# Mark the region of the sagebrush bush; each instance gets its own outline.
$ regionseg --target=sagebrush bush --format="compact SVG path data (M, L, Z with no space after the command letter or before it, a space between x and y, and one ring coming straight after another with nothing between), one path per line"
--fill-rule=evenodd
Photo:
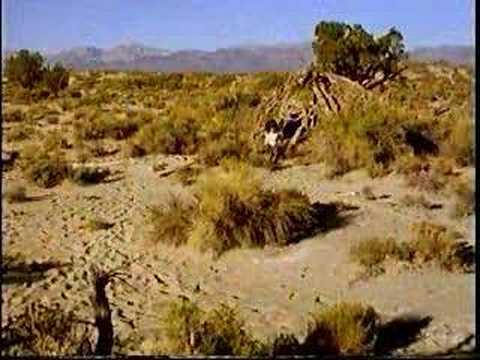
M396 255L397 251L397 245L392 238L387 238L386 240L382 240L378 238L369 238L358 243L351 247L350 252L351 258L355 261L369 269L379 266L388 256L392 256Z
M91 140L109 138L117 140L123 140L128 138L138 131L139 127L139 124L136 119L125 116L121 116L116 114L102 113L97 111L93 111L84 115L85 114L80 112L76 113L76 117L82 120L75 122L75 133L78 139Z
M387 257L393 260L422 264L431 262L435 262L442 268L449 271L455 271L457 270L468 271L471 259L470 258L469 249L462 247L462 244L456 241L458 234L448 230L445 226L423 221L412 225L412 235L410 241L396 242L390 238L386 240L381 240L377 238L368 238L351 247L350 252L351 258L366 268L371 275L377 270L383 271L383 264Z
M455 256L455 247L456 243L455 234L448 230L445 226L433 223L423 221L423 222L412 224L412 246L415 252L415 258L422 262L435 261L442 267L446 269L452 269L462 265L457 262L462 261Z
M187 244L202 251L212 251L217 255L235 247L258 247L284 245L297 241L301 238L309 235L320 225L315 208L304 194L291 190L270 191L262 189L260 177L256 169L243 162L231 159L222 162L221 166L207 171L199 176L193 188L196 201L187 205L178 198L172 198L164 208L154 207L151 212L150 220L153 225L153 238L155 242L163 242L176 245ZM322 221L328 222L326 216Z
M140 130L132 140L131 145L134 154L149 154L154 153L177 154L188 154L193 153L196 149L198 139L197 135L198 129L196 122L189 119L175 121L165 118L160 118L153 122L145 125Z
M372 307L363 305L358 303L349 303L341 302L313 314L307 330L307 335L304 342L304 353L309 355L316 354L328 355L353 354L364 354L372 350L375 338L379 316Z
M152 240L155 242L161 242L177 246L185 244L188 238L188 234L193 224L194 212L196 211L195 204L188 204L179 197L175 195L171 195L164 206L156 206L150 209L149 214L150 222L153 226L152 233Z
M20 162L20 166L26 177L28 179L40 187L49 188L59 184L68 176L68 165L65 156L61 150L57 148L51 149L44 146L37 147L39 146L31 144L33 145L26 146L21 154Z
M235 247L262 247L266 245L285 245L297 239L298 233L305 229L311 230L315 223L311 204L306 196L294 191L283 191L273 192L262 190L260 178L253 167L241 162L229 160L222 163L221 167L204 174L198 178L196 185L199 202L197 215L189 235L188 244L205 251L211 249L218 254Z
M221 305L208 311L204 311L191 301L182 299L181 301L171 302L166 311L164 337L158 350L163 353L187 355L228 355L245 356L260 355L263 349L262 344L253 338L247 330L244 321L240 319L236 310L226 305Z
M110 170L96 167L88 166L81 166L77 167L68 167L68 178L74 182L80 185L84 185L97 184L101 182L110 175Z
M82 344L88 342L88 334L84 326L80 325L72 312L66 312L57 307L47 307L35 304L32 304L25 309L25 311L10 324L2 329L2 340L5 344L14 343L10 347L2 349L2 354L13 356L23 356L27 355L40 356L82 355Z

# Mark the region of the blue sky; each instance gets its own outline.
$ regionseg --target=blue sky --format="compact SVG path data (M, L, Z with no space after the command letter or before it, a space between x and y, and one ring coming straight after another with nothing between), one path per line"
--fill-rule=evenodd
M197 49L210 50L237 45L308 41L312 38L315 24L322 20L337 20L362 24L368 31L381 32L395 25L404 35L407 48L445 44L472 44L474 40L474 0L289 0L46 0L2 0L2 47L10 49L27 48L45 51L55 51L76 46L112 47L119 44L133 41L156 47L175 50L182 49Z

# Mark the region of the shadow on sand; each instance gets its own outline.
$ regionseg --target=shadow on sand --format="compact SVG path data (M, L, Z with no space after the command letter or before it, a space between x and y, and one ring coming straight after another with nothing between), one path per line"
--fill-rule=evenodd
M409 315L405 316L401 316L390 321L380 326L377 339L374 350L375 354L384 355L389 355L395 350L407 347L417 341L420 335L422 330L428 326L432 320L431 316L424 317Z
M9 259L3 259L3 263L1 268L2 280L4 285L31 284L34 282L42 280L48 276L46 274L49 270L70 267L71 263L64 263L49 261L41 263L33 262L29 264L22 262L16 262Z

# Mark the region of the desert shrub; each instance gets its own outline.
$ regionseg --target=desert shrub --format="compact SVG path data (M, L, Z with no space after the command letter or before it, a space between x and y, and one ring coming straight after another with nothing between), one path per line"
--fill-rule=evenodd
M297 338L293 334L289 334L281 333L275 337L271 345L270 356L276 357L277 356L298 355L302 355L303 351L302 346Z
M378 77L387 78L397 72L401 61L405 59L405 52L402 33L392 27L387 34L376 38L371 34L364 30L362 26L357 24L352 26L345 23L322 21L315 28L315 39L312 45L315 56L315 65L322 71L330 71L349 78L368 88Z
M304 342L304 353L309 354L337 355L342 354L364 354L370 351L373 347L379 316L372 307L354 303L353 304L341 302L325 309L314 313L308 326L307 335Z
M451 126L450 134L445 141L445 145L444 146L446 155L454 159L461 166L470 166L474 164L475 149L474 148L474 130L473 115L468 110L467 114L460 114L460 116L456 117Z
M445 188L448 178L442 170L441 168L433 165L433 163L424 157L404 157L402 160L397 162L398 171L406 177L407 185L426 191L435 192L439 191Z
M444 226L427 222L413 223L412 230L412 238L408 241L397 243L391 239L383 241L376 238L369 238L351 247L350 251L350 255L352 259L365 267L370 275L381 272L385 269L382 266L387 257L395 260L421 264L430 262L434 262L444 269L449 271L462 270L468 270L470 263L470 257L469 250L456 241L458 234L450 231Z
M455 200L453 212L454 217L462 217L469 216L473 214L475 210L475 193L471 185L466 182L459 182L454 189L455 196Z
M415 252L415 258L422 262L435 261L442 267L448 269L455 268L461 264L456 263L461 259L457 259L455 253L455 247L456 243L455 238L455 234L450 231L444 226L423 221L412 225L412 246Z
M284 245L296 240L301 229L311 231L315 224L312 206L306 196L295 191L283 191L273 192L262 190L260 180L254 169L245 163L231 160L226 160L219 169L213 169L199 177L196 184L199 203L198 212L188 239L189 244L202 250L211 249L218 254L235 247L247 247L271 245Z
M75 131L77 138L87 140L110 138L117 140L127 139L128 138L138 131L139 127L137 120L126 116L117 116L113 114L101 113L94 111L89 113L80 121L75 122ZM77 113L77 117L82 118L83 113Z
M22 185L15 184L13 185L8 187L3 195L4 198L10 203L24 202L28 200L28 196L26 194L26 187Z
M187 203L177 196L171 195L164 207L158 206L151 208L149 213L150 221L153 227L152 232L152 238L154 242L162 241L162 242L178 246L179 245L185 244L188 238L188 233L192 225L193 213L195 211L195 207Z
M42 79L44 70L43 65L44 59L38 52L32 53L28 50L22 49L15 54L7 58L5 64L5 73L9 81L10 82L19 84L24 88L31 89L39 83Z
M110 175L109 169L104 169L96 167L88 166L81 166L77 167L69 167L68 172L68 178L74 182L80 185L84 185L97 184L101 182Z
M32 355L30 356L74 355L83 353L82 348L82 344L89 344L88 335L84 326L81 326L72 312L66 312L57 307L47 307L35 304L32 304L26 308L24 312L7 326L2 328L2 342L5 341L2 345L2 354L13 356L19 356ZM87 350L87 347L83 347L84 351ZM7 343L12 345L7 347Z
M246 356L259 355L263 350L261 344L248 333L245 327L245 322L238 318L238 313L232 308L226 305L222 305L209 311L204 311L195 304L187 300L183 300L180 302L173 302L169 305L165 319L165 323L166 327L165 332L166 338L163 345L163 352L169 353L190 355L194 354L201 355L227 355Z
M190 119L184 119L175 121L165 118L161 118L151 123L144 125L132 140L131 146L140 149L136 152L148 154L153 153L180 154L188 154L193 153L197 145L198 137L198 126L194 120Z
M387 238L386 240L382 240L377 238L369 238L358 243L351 247L350 252L351 258L367 268L372 270L380 265L388 256L392 256L396 255L398 247L394 240L391 238Z
M47 66L44 70L43 76L43 80L45 85L48 90L56 96L58 95L59 91L64 89L68 86L69 82L69 73L59 62L52 67Z
M166 207L153 209L151 220L154 227L153 236L155 240L177 245L186 244L204 251L212 251L217 255L236 247L262 247L266 245L286 245L310 234L319 225L314 208L307 196L293 190L269 191L262 189L260 179L255 169L243 162L227 159L217 168L209 170L199 176L194 187L196 205L184 205L177 199L172 199Z
M68 166L64 155L58 148L50 149L44 146L39 147L34 144L27 146L21 154L20 165L27 179L33 182L40 187L49 188L58 184L66 178L68 173Z

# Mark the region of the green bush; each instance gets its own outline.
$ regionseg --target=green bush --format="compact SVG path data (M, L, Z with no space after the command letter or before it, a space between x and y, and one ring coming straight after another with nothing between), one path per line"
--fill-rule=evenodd
M42 81L44 73L43 64L44 60L40 53L36 52L32 53L28 50L22 49L15 54L8 57L5 63L5 72L9 82L21 84L22 88L31 89Z
M50 149L43 146L39 147L33 144L24 148L24 150L21 154L21 167L27 179L28 179L40 187L49 188L59 184L68 176L68 165L65 156L58 148Z
M364 30L362 26L357 24L351 25L344 23L330 21L322 21L315 27L315 39L312 46L315 56L315 65L322 71L329 71L349 78L367 87L371 85L379 74L386 79L398 71L399 64L405 57L405 52L402 34L394 28L390 29L388 33L378 38Z
M165 321L165 338L159 350L164 353L190 355L225 355L248 356L261 355L265 348L248 333L245 327L245 322L239 319L237 311L226 305L222 305L209 311L204 311L195 304L187 300L181 300L181 302L173 302L168 305Z
M58 95L59 91L64 89L68 86L69 82L69 73L61 64L57 63L52 67L46 67L44 71L43 80L47 89L56 96Z

